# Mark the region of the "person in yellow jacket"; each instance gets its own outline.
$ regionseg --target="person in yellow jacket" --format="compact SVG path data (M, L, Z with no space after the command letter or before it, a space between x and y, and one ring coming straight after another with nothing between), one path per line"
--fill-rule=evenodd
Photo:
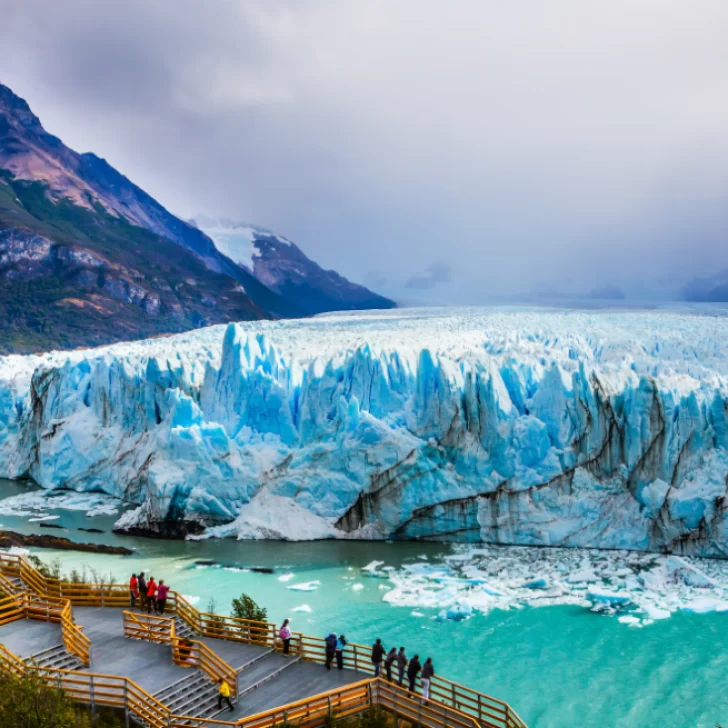
M230 687L225 679L221 678L219 682L218 693L218 709L222 709L223 700L225 700L231 712L235 710L231 702L230 697L231 694Z

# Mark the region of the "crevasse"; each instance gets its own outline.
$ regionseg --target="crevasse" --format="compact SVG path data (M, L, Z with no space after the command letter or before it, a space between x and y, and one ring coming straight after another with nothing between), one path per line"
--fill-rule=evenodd
M725 504L728 470L728 322L725 318L668 313L608 313L477 310L411 310L325 316L307 320L220 326L172 337L87 351L0 359L0 477L30 476L44 487L106 492L137 504L117 525L174 535L207 526L205 535L296 539L334 537L448 540L655 550L723 557L727 550Z

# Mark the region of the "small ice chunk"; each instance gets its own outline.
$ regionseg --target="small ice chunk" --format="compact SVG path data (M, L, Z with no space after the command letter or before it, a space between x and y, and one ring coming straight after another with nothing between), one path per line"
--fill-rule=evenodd
M46 516L33 517L28 519L28 522L38 522L56 520L61 517L58 515L44 515Z
M632 601L631 597L627 594L600 589L593 587L587 591L587 598L594 604L599 606L622 607L629 605Z
M411 616L418 617L423 617L425 616L423 613L416 610L415 610L411 612Z
M539 577L526 582L521 586L524 588L536 590L544 590L549 588L549 584L548 579L544 577Z
M307 604L303 604L298 606L297 606L292 609L292 612L297 613L310 613L312 612L312 608Z
M290 573L286 573L278 577L278 580L282 582L287 582L294 578L295 574L291 572Z
M352 585L352 591L361 591L364 587L364 585L360 583L357 583Z
M636 617L628 615L618 617L618 621L623 624L626 624L630 626L641 626L641 620Z
M291 590L298 591L303 591L308 592L317 590L321 583L319 580L314 580L314 581L296 584L286 587Z

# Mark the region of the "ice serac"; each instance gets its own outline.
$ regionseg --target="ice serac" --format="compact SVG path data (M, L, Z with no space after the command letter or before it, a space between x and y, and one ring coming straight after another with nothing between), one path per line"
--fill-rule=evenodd
M118 525L175 536L208 527L204 535L249 538L395 538L636 549L714 556L727 555L726 498L728 471L728 319L668 313L562 313L480 309L339 314L299 321L246 323L205 329L173 337L80 352L0 359L0 477L30 476L44 487L105 491L137 505Z

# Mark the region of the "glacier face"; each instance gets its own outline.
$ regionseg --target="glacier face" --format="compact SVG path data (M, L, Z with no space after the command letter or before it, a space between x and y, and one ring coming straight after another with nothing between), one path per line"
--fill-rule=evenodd
M205 535L296 539L332 537L456 540L514 544L660 550L719 557L728 551L725 502L728 472L728 318L661 312L596 313L491 309L445 309L335 314L304 320L219 326L166 338L79 352L0 358L0 477L30 476L44 487L106 492L137 504L118 524L171 534L179 524L204 524Z

